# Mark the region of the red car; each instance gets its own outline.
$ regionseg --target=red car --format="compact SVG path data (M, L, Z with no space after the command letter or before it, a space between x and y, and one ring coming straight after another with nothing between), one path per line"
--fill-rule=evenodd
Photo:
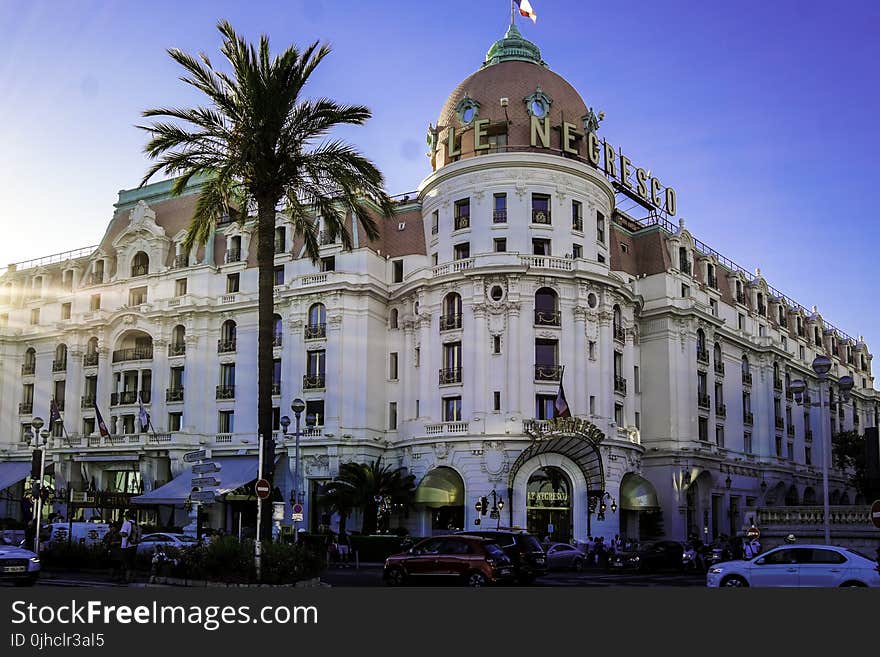
M457 580L474 587L503 582L513 577L513 570L511 560L496 543L483 537L466 535L453 535L429 538L419 542L407 552L389 557L385 563L383 576L388 585L401 585L413 579L430 579Z

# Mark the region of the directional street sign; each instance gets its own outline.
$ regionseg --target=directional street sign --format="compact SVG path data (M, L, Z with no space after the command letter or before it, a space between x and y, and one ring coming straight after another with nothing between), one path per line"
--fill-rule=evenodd
M195 502L208 503L213 503L215 500L215 491L211 490L207 491L203 491L193 492L190 494L191 500Z
M202 449L197 451L186 453L183 457L183 461L187 463L194 463L201 460L208 458L208 450Z
M876 500L871 506L870 515L873 523L876 528L880 529L880 500Z
M222 468L221 464L214 462L210 461L208 462L196 464L192 466L192 470L193 474L206 474L211 473L220 472Z
M192 477L191 482L192 486L218 486L221 482L214 477Z

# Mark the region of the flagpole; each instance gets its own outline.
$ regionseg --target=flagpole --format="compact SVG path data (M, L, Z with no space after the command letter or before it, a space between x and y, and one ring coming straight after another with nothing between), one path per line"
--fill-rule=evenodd
M510 20L510 24L513 25L515 24L515 4L514 0L511 0L510 4L511 14Z

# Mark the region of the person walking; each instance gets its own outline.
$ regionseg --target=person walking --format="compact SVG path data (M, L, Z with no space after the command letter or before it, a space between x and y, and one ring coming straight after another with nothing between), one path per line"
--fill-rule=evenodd
M105 548L106 555L111 567L111 578L115 580L121 580L123 572L122 553L121 548L122 538L120 532L120 526L118 522L111 522L109 530L103 537L102 542Z
M120 533L122 538L121 545L123 565L123 579L126 583L130 581L134 569L137 546L140 540L141 535L141 531L136 519L136 515L134 511L129 511L126 516L126 519L121 528Z

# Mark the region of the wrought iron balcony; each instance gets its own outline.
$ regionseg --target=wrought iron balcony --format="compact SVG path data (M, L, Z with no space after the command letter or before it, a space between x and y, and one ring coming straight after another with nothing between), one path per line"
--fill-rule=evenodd
M710 396L706 393L698 391L698 408L708 409L711 407L711 403Z
M616 323L613 327L613 336L615 340L621 343L625 343L625 329L621 326Z
M709 361L709 353L706 347L701 345L697 345L696 355L698 362L708 365Z
M93 394L89 394L81 396L81 409L87 409L92 408L96 403L96 396Z
M184 389L181 385L180 387L173 387L166 389L165 401L170 403L171 402L180 402L184 401Z
M561 313L557 310L548 310L536 309L534 312L534 326L554 326L556 327L561 326Z
M716 289L718 288L718 283L717 276L711 275L709 275L707 279L708 286L711 288Z
M792 391L790 388L786 388L785 393L785 398L789 401L793 401L794 396Z
M278 332L277 333L273 333L273 347L281 347L282 345L283 338L282 337L282 333Z
M189 264L188 259L188 255L183 254L179 254L174 257L173 264L173 268L176 269L186 268Z
M231 249L226 251L225 258L225 263L232 263L239 262L241 258L241 253L239 249Z
M717 375L723 377L725 372L725 364L719 361L715 361L714 366L714 370Z
M218 353L231 353L236 351L236 339L218 339L218 347L217 349Z
M813 438L813 431L809 429L805 431L805 441L807 442L811 442Z
M184 341L179 343L170 343L168 346L168 356L171 357L181 356L185 355L186 349L186 345Z
M537 224L551 225L551 213L550 209L532 209L532 223Z
M470 227L470 220L469 216L465 215L461 216L454 217L454 230L461 230Z
M507 210L506 209L502 210L493 210L493 223L497 224L502 223L507 223Z
M558 365L535 364L534 369L534 380L539 382L544 381L552 381L559 382L561 377L562 367Z
M67 366L67 362L66 358L62 359L57 359L53 360L52 369L53 372L61 372L66 371Z
M303 390L325 389L325 373L318 373L316 374L305 374L303 377Z
M33 408L33 402L23 402L19 404L19 415L28 415L32 414Z
M462 379L462 372L460 367L456 368L447 368L439 370L439 383L440 385L461 383Z
M320 323L312 324L308 324L303 327L304 335L304 340L322 339L326 337L326 325L325 321Z
M88 278L88 285L98 285L103 284L104 280L104 276L100 273L91 273Z
M148 265L136 265L131 267L131 277L137 277L144 276L148 274Z
M462 327L462 313L457 313L455 314L441 315L439 323L440 331L459 329Z
M583 222L582 218L573 218L572 223L572 230L580 232L583 232Z
M785 425L784 418L780 417L781 416L776 416L774 419L774 423L776 430L780 430L784 429Z
M774 378L773 385L774 390L776 391L780 391L780 393L783 389L783 383L781 378Z
M31 362L29 363L24 363L21 368L22 375L31 375L35 374L35 362Z
M746 386L751 386L752 384L752 376L751 372L744 372L746 371L742 372L742 384Z
M717 418L726 418L726 406L723 402L719 404L716 404L716 408L715 413Z
M330 233L329 231L325 230L319 232L318 239L319 245L331 245L335 243L335 239Z
M681 272L687 275L692 275L692 267L691 262L686 260L680 263L680 268Z
M274 252L277 256L277 254L281 254L285 252L285 246L284 242L276 240L274 243Z
M736 300L739 304L744 305L746 305L746 298L744 293L740 292L736 294Z
M112 358L112 363L142 360L151 360L153 357L153 350L152 345L148 347L142 347L117 350L113 351Z
M788 436L793 437L795 436L795 429L793 424L789 424L786 428L787 434Z
M762 304L758 304L757 308L758 314L763 315L761 316L766 316L766 305Z
M216 393L215 398L218 400L230 400L235 398L235 385L217 385L216 388Z
M65 400L63 399L55 399L55 405L58 411L64 411L65 405Z
M431 232L432 235L437 235L439 231L439 227L436 225L432 225Z
M97 366L99 362L99 353L95 352L84 354L83 359L83 367L90 367Z
M277 396L281 394L281 386L280 382L273 382L271 386L271 393L273 396Z
M744 424L751 425L752 425L754 421L754 417L752 412L744 412L743 415L743 420Z
M621 376L615 375L614 378L614 391L621 394L626 395L627 391L627 382L625 378Z

